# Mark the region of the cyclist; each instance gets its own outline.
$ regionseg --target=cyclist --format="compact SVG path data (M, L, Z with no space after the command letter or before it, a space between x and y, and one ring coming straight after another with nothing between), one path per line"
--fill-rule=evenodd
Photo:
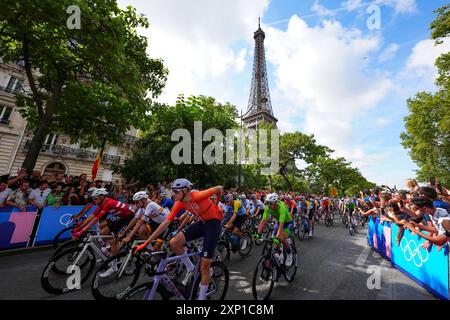
M246 249L247 243L246 239L243 239L241 229L245 222L247 217L245 209L240 200L231 200L229 197L227 205L233 208L233 213L230 219L224 227L228 229L232 229L232 233L239 238L239 242L234 249L235 251L239 245L242 250Z
M274 238L274 242L277 246L281 243L283 243L287 255L286 256L285 264L288 268L292 265L293 259L291 249L288 243L287 239L291 234L293 227L293 221L287 207L284 202L279 200L277 193L272 193L266 196L266 201L267 205L264 211L263 218L258 228L258 233L257 238L261 234L263 230L270 215L272 215L277 222L274 231L275 236Z
M175 237L170 240L170 246L175 254L180 255L185 254L185 243L203 237L204 237L202 257L200 263L201 283L200 281L199 300L205 300L210 281L210 267L216 244L221 232L221 221L223 217L223 213L221 209L211 201L210 197L215 194L219 199L223 191L222 186L218 186L202 191L192 191L192 183L186 179L177 179L172 184L172 191L175 197L175 203L169 215L152 234L144 244L137 246L135 253L145 248L165 231L180 210L185 209L195 215L200 220L191 225L184 231L178 233ZM186 283L191 278L195 271L195 267L189 258L185 256L182 260L188 271L184 283Z
M258 218L262 211L263 212L264 212L265 206L263 202L261 200L257 199L256 195L252 194L250 197L250 203L249 207L252 207L253 209L253 210L250 208L247 210L252 210L251 212L250 212L253 218Z
M88 189L87 197L88 195L88 204L86 204L80 213L77 214L72 216L72 221L76 221L80 219L82 217L92 208L94 204L92 199L92 195L95 190L98 188L92 187Z
M146 223L150 230L147 229L148 233L150 233L158 228L161 223L168 217L169 211L165 208L150 200L148 194L144 191L139 191L133 195L133 200L138 210L135 221L131 222L128 228L122 233L118 237L119 241L123 239L123 243L128 243L132 238L141 228L144 223ZM133 224L134 226L133 230L125 238L125 236ZM149 237L147 236L145 239Z
M130 210L126 204L107 197L109 193L106 189L101 188L94 191L92 195L94 202L97 206L96 210L87 218L83 222L78 228L74 229L73 237L77 238L87 231L90 230L93 225L99 222L100 234L103 235L118 234L120 230L129 225L135 214ZM114 260L111 267L100 276L107 277L117 271L117 260ZM116 239L107 240L111 247L111 255L115 254L119 251Z

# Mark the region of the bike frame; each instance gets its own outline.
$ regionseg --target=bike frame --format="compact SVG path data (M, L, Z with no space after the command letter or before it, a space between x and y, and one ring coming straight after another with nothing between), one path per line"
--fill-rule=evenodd
M144 296L144 300L153 300L156 294L157 288L161 282L167 290L175 294L175 296L181 300L186 300L186 298L178 289L173 282L165 273L165 269L168 264L175 261L183 259L187 257L191 257L196 256L201 257L201 252L196 252L192 253L187 253L178 256L167 258L162 259L159 264L155 275L153 278L153 285L151 289L146 292ZM195 283L200 275L201 274L197 271L194 276L192 283ZM194 286L192 285L189 291L188 297L192 298ZM159 252L152 253L152 255L165 254L165 251L157 251ZM200 258L196 265L196 271L199 268Z
M103 253L100 248L99 248L91 242L93 241L91 240L103 238L106 239L106 238L110 239L114 237L110 235L103 235L105 236L99 235L91 235L86 242L82 250L77 257L72 265L76 265L89 247L93 249L94 253L96 253L102 260L103 261L107 259L107 258Z
M134 247L135 249L136 245L141 244L145 242L145 240L135 240L132 245L126 257L125 261L122 265L119 271L118 279L119 278L120 278L125 270L126 266L133 255Z

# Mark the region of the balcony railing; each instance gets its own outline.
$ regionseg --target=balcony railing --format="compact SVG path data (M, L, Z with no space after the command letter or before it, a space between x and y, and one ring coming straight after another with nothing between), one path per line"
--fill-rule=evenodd
M43 144L42 149L41 147L41 152L48 154L52 154L54 155L71 157L86 160L93 161L97 158L97 153L92 151L81 149L77 149L65 146L49 144ZM106 154L104 154L102 158L102 163L118 165L120 161L120 157ZM29 149L31 144L31 140L29 139L25 141L25 149Z

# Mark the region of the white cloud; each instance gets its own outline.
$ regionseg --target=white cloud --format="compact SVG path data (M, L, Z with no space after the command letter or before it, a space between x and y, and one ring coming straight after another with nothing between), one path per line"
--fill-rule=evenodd
M340 5L348 11L353 11L360 8L367 7L374 4L382 6L387 6L394 9L395 14L409 14L417 12L417 5L415 0L377 0L373 1L353 0L347 0Z
M311 9L311 11L321 16L334 16L335 14L335 12L321 5L318 0L315 0L315 1Z
M358 8L362 5L362 0L348 0L341 5L348 11L352 11Z
M392 43L382 52L378 58L379 63L380 62L384 62L392 59L395 58L395 55L399 48L399 45L395 43Z
M323 26L311 28L304 21L293 15L285 32L271 27L267 31L266 45L268 58L275 67L277 93L290 102L291 109L289 113L284 110L278 110L275 104L275 114L283 116L288 120L293 112L302 113L305 117L305 129L309 132L315 134L319 142L327 145L337 150L344 150L348 148L348 141L352 141L352 118L362 111L374 107L387 93L391 85L390 81L386 78L373 76L369 77L365 75L366 61L364 57L380 48L381 39L377 36L372 35L364 36L358 29L346 29L338 22L325 21Z
M244 40L251 46L253 33L257 28L258 17L268 8L269 0L232 0L224 2L220 1L199 0L195 1L195 6L191 1L163 0L142 1L132 0L119 0L119 5L123 8L128 5L136 7L138 12L146 14L150 22L150 28L139 32L149 38L149 48L148 52L151 57L162 58L169 71L168 81L162 95L158 100L165 102L173 103L178 94L207 94L232 103L245 103L248 98L248 91L242 96L229 88L237 74L243 71L246 65L247 50L240 47L234 47L237 42Z
M379 117L375 119L375 125L380 126L378 127L383 127L391 123L392 121L392 119L387 118L383 117Z

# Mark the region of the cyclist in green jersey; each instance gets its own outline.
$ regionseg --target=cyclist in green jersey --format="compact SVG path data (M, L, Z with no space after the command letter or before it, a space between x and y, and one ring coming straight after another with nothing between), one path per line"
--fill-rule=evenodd
M287 239L291 234L294 226L292 218L286 205L283 201L279 201L277 193L272 193L266 196L267 205L265 208L263 215L263 218L258 228L258 234L261 234L263 230L270 215L272 215L277 222L274 231L275 236L274 238L274 242L277 246L281 243L283 243L287 256L286 255L285 265L288 267L292 265L292 256L291 249L288 243Z

